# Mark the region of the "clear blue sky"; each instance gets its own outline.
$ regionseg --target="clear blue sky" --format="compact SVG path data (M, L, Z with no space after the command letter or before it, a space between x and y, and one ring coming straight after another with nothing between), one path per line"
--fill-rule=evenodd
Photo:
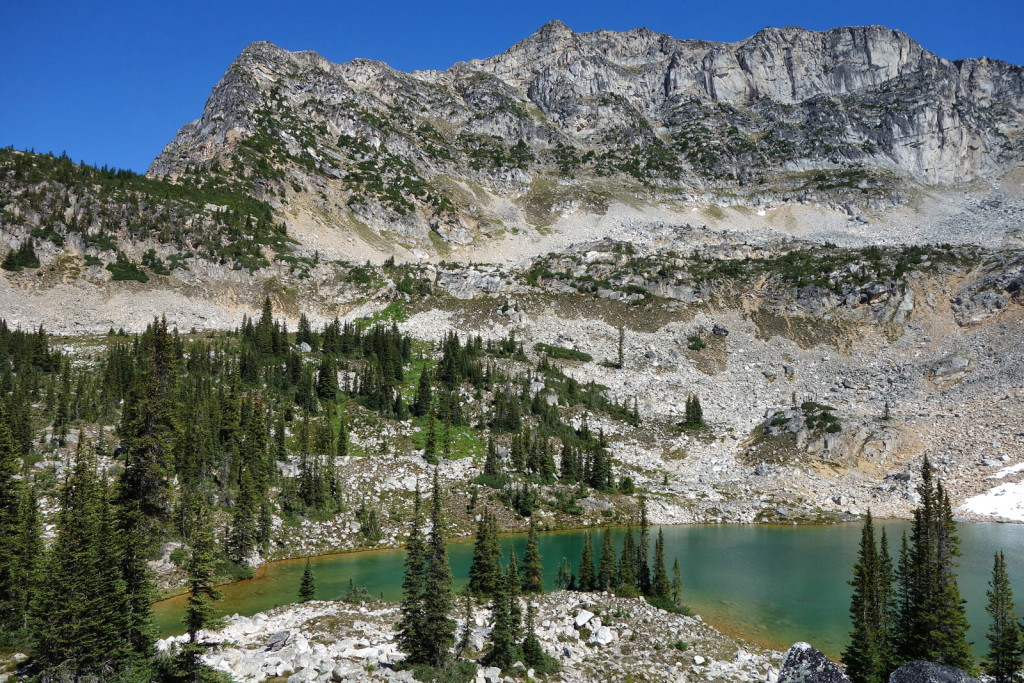
M552 19L560 19L577 31L645 27L681 38L736 41L767 26L795 25L817 30L846 25L881 24L902 30L939 55L951 59L986 56L1024 65L1024 0L839 0L714 0L537 2L533 0L449 2L362 0L358 2L309 2L305 0L220 0L167 2L160 0L50 2L45 0L0 0L0 144L58 153L65 149L73 159L143 171L182 124L199 117L209 92L241 49L252 40L267 40L290 50L313 49L336 63L362 56L382 60L399 69L445 68L457 61L499 53Z

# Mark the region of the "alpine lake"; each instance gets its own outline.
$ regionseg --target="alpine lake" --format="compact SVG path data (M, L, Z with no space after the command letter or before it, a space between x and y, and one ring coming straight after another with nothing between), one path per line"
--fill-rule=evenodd
M671 579L673 559L678 558L683 583L682 601L716 629L782 651L797 641L807 641L830 656L838 657L848 642L850 580L860 538L861 524L851 523L826 526L703 525L661 527L665 535L666 563ZM1024 597L1024 524L964 523L957 525L963 555L959 559L959 584L971 626L969 637L979 655L987 651L986 593L996 551L1004 550L1013 587ZM371 596L395 602L400 599L405 550L391 549L327 555L311 558L318 600L338 599L350 585L365 586ZM263 564L250 579L221 586L224 598L216 607L219 613L250 615L295 602L306 559L294 559ZM538 542L544 563L546 588L553 588L558 565L564 555L577 570L585 535L582 530L541 533ZM161 637L183 633L182 620L187 594L158 602L154 609ZM448 552L457 590L465 585L473 551L473 538L449 541ZM885 526L894 559L898 554L901 535L911 531L907 521L876 522L876 539ZM521 560L525 550L526 534L504 535L501 540L506 562L512 544ZM621 549L624 529L611 529L617 552ZM595 562L605 531L594 530ZM658 528L651 528L651 554Z

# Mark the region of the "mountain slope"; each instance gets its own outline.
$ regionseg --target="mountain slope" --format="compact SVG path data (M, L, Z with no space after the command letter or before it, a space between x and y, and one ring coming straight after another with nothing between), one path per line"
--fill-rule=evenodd
M881 209L901 204L918 183L955 183L1003 173L1024 159L1024 68L986 59L951 62L930 53L903 33L875 26L812 32L796 28L768 29L735 44L677 39L648 31L576 33L554 21L499 56L455 64L447 70L404 73L368 59L335 65L313 52L291 53L264 42L247 46L214 89L201 119L186 125L151 166L149 175L180 179L217 171L245 178L255 196L271 202L300 233L336 228L381 234L391 248L436 251L508 230L544 226L567 212L603 213L610 204L630 197L649 204L726 197L753 207L810 201L837 207L849 203Z

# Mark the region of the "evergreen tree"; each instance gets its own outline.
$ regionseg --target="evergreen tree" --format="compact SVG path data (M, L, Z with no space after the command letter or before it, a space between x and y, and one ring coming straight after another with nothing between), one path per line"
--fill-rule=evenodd
M555 583L556 589L561 590L568 589L573 579L572 569L568 559L564 555L558 567Z
M473 630L473 612L472 607L473 599L468 589L462 592L464 609L463 620L463 624L455 648L457 657L463 657L470 647Z
M607 526L604 532L598 566L597 585L597 590L609 590L615 586L616 582L616 561L611 529Z
M853 579L849 582L853 589L850 610L853 627L850 633L850 642L842 656L847 668L847 674L852 683L885 683L888 677L891 658L889 636L886 626L889 609L888 598L891 589L883 584L892 577L887 576L881 555L875 541L873 521L870 512L865 517L857 560L853 569Z
M983 663L982 669L985 674L993 677L995 683L1011 683L1024 665L1024 654L1021 647L1021 634L1014 610L1013 594L1008 575L1004 555L1002 551L995 555L992 576L987 593L988 601L986 609L992 620L987 636L989 652Z
M201 680L201 657L204 650L216 645L208 640L200 643L197 636L202 629L212 630L220 627L222 620L215 615L213 604L222 598L221 592L215 588L216 563L217 559L216 544L208 510L203 505L199 517L201 523L192 538L192 547L186 567L188 578L189 596L183 621L189 639L182 647L181 655L183 668L191 680L196 681Z
M681 605L680 601L681 597L682 581L681 573L678 561L678 557L674 557L673 571L673 575L671 587L672 598L672 602L675 607L680 607Z
M597 587L597 577L595 573L593 556L594 554L591 532L589 531L584 532L583 547L580 561L580 565L577 574L577 585L579 590L586 592L595 590Z
M417 391L412 404L409 411L416 417L423 417L429 413L432 402L431 373L425 366L418 380L417 387Z
M403 595L400 606L402 617L396 626L397 638L402 651L406 653L411 664L420 664L425 662L422 646L425 630L423 604L424 600L426 557L427 552L421 532L422 515L420 490L417 482L415 493L412 526L406 545L406 556L404 564Z
M490 476L498 476L501 472L500 462L494 442L493 437L489 436L487 444L487 452L483 470L483 474Z
M431 408L428 419L428 428L425 443L423 457L429 463L437 465L438 461L436 454L437 448L436 419L435 410Z
M21 523L20 515L22 502L20 492L21 482L18 478L18 450L8 424L6 414L0 401L0 644L18 631L22 616L19 595L21 588L18 581L19 561L16 544ZM0 358L0 362L6 363L6 358Z
M490 596L494 595L499 583L505 579L501 564L501 550L498 535L497 521L490 509L485 509L477 528L477 533L472 562L469 571L469 579L468 590L472 595Z
M636 567L638 588L645 594L650 594L651 586L651 581L649 564L648 560L649 546L649 525L647 513L646 500L641 500L641 515L639 533L639 541L637 545L637 560Z
M315 599L315 578L311 566L310 559L307 557L299 589L298 596L300 602L307 602Z
M627 524L627 527L619 560L618 571L618 585L635 587L637 582L636 571L636 550L635 541L631 525Z
M426 554L423 606L423 631L420 651L424 662L434 667L443 666L455 641L455 622L450 616L452 605L452 576L446 548L442 493L437 468L434 468L433 493L431 520L432 526Z
M536 608L532 602L529 602L527 606L525 637L522 645L523 661L529 667L541 666L546 660L545 654L536 635L535 628L536 612Z
M531 516L528 538L522 567L521 584L523 593L538 593L543 592L543 575L542 560L539 550L537 532L534 522Z
M659 528L658 536L655 543L653 576L651 584L651 592L653 597L663 602L668 600L670 596L670 587L665 564L664 539L663 530Z
M955 574L956 559L960 554L950 502L941 484L934 480L930 462L926 457L921 469L922 484L917 488L922 503L914 513L909 560L909 613L900 617L908 624L909 630L902 643L903 648L899 654L901 661L926 660L974 672L974 658L966 638L968 625Z
M483 661L489 665L496 666L504 670L510 669L515 660L516 648L516 631L510 610L510 596L508 590L507 582L502 580L492 598L491 612L492 628L489 638L490 648Z

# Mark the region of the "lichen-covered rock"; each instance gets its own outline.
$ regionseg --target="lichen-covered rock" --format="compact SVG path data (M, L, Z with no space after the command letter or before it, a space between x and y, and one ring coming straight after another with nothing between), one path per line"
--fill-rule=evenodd
M798 642L788 650L783 660L778 679L778 683L849 683L849 679L845 676L838 666L823 654L805 642Z
M905 664L891 674L889 678L889 683L979 683L978 679L973 678L960 669L926 661L914 661Z

